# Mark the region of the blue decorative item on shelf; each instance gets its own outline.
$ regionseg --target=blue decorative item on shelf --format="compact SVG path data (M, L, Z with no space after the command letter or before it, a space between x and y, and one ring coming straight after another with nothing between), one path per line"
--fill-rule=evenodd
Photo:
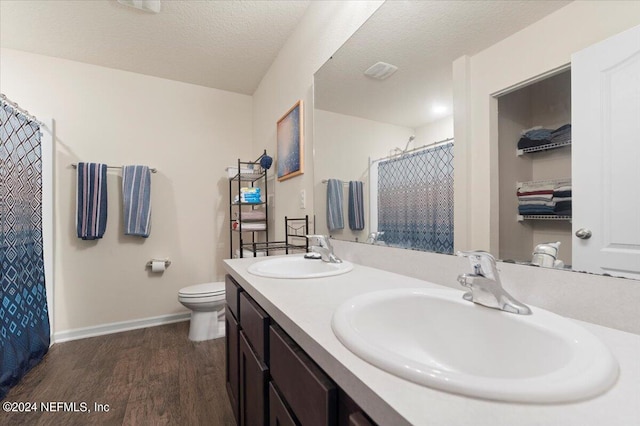
M271 166L273 161L272 157L269 156L265 154L265 155L262 156L260 160L260 164L263 169L268 170Z

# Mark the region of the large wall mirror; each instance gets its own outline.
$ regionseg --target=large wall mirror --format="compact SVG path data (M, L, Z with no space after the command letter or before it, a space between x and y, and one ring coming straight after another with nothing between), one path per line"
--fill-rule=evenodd
M471 56L567 5L568 1L459 2L455 1L390 1L383 4L370 18L314 75L314 201L317 231L342 240L452 254L454 229L453 212L453 187L462 183L455 180L452 62L464 55ZM507 91L497 99L499 140L498 144L500 177L497 183L500 192L499 249L494 254L498 259L571 270L573 233L570 210L572 147L567 141L566 125L571 123L571 70L568 66L541 79ZM543 136L558 147L535 154L518 151L518 143L525 133L538 145L539 123L546 130L559 132ZM549 189L566 210L556 212L552 220L530 218L550 206L545 204ZM545 195L536 198L536 184L544 185ZM544 257L548 253L557 254L555 264ZM402 194L401 199L387 197L388 193ZM537 246L540 256L533 255Z

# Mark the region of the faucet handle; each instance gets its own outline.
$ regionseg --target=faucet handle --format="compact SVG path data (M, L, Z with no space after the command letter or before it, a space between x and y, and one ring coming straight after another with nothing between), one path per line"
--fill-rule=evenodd
M315 240L317 246L327 248L331 248L331 244L329 241L329 237L325 235L306 235L307 240Z
M488 252L480 250L473 250L471 251L460 251L456 252L456 255L469 258L470 263L474 274L483 276L499 282L499 277L497 269L496 261L493 255Z

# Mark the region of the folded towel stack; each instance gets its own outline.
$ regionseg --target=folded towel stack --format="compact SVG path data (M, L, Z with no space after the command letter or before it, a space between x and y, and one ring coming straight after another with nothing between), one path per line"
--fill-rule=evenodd
M522 215L556 215L558 216L571 215L571 182L569 179L553 182L543 182L539 183L533 182L528 182L521 184L517 191L518 201L518 212Z
M235 197L234 203L245 203L256 204L262 202L261 196L261 192L260 188L256 187L243 187L240 191L240 195Z
M569 142L571 139L571 124L566 124L554 130L549 129L537 128L530 129L522 133L522 136L517 145L518 149L532 148L550 144L563 143Z
M233 222L232 227L235 230L239 230L240 228L244 231L251 231L266 230L266 223L252 222L245 222L244 220L240 222L236 220L236 221Z
M558 186L554 189L553 200L555 204L554 209L554 213L557 215L568 216L572 216L572 189L570 184L566 185L562 185Z
M255 222L262 221L266 220L266 215L264 211L260 210L253 210L249 211L242 211L241 216L242 222ZM234 215L237 221L240 215L236 211Z

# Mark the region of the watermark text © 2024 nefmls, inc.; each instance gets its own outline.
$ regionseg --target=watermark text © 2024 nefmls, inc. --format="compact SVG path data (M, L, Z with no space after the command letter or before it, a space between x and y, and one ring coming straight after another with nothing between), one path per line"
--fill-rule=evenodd
M5 401L2 405L2 411L7 412L64 412L89 413L94 412L109 412L110 408L110 404L95 402L91 403L84 401L57 401L35 402L27 402Z

